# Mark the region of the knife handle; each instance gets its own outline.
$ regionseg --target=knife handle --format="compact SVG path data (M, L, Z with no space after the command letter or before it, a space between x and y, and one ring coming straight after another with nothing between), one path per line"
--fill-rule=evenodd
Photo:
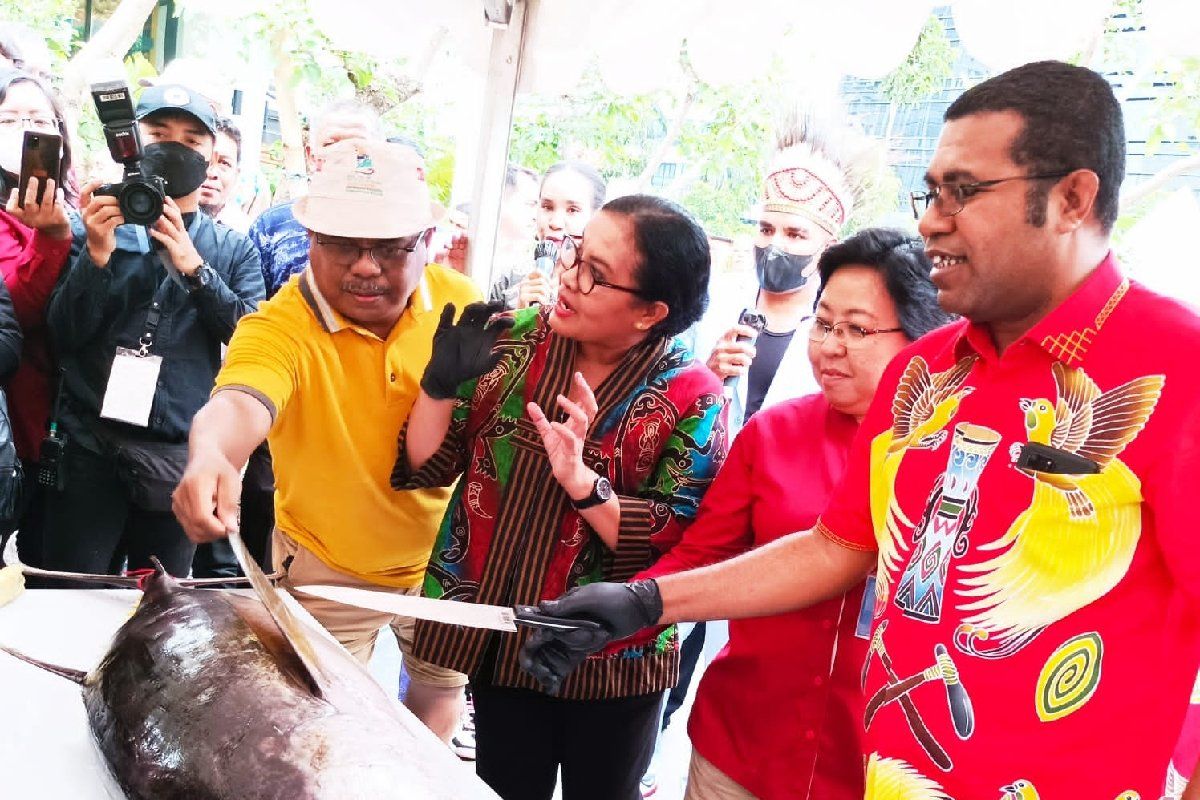
M558 617L542 614L537 606L519 605L514 607L514 619L517 624L538 628L546 628L560 631L585 630L598 632L603 629L598 622L585 619Z

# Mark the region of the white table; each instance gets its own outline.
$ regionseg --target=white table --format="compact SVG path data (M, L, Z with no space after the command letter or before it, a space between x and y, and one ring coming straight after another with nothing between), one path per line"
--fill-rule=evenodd
M4 798L69 798L73 800L121 800L125 797L109 775L99 753L93 744L78 685L0 653L0 795ZM115 631L132 613L141 593L129 590L29 590L0 610L0 643L40 660L85 671L93 668L108 649ZM406 787L406 797L463 800L496 800L496 796L475 776L471 765L463 763L399 703L415 739L413 757L429 767L418 772L436 776L435 785ZM298 604L286 597L294 611L312 621ZM395 685L386 688L389 696L394 696Z

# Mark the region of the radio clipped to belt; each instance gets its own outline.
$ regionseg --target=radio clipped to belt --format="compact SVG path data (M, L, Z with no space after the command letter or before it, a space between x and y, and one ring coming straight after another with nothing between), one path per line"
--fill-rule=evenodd
M172 278L168 275L160 285L151 302L144 329L137 349L118 347L113 361L100 412L102 418L118 421L141 427L148 426L163 358L150 352L161 320L163 305Z

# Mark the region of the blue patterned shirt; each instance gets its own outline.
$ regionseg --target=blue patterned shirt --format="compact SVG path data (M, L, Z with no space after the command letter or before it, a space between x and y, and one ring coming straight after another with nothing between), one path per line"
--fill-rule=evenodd
M254 222L247 234L259 254L260 264L268 298L272 297L287 281L290 277L303 271L308 265L308 230L295 219L292 209L291 201L266 209Z

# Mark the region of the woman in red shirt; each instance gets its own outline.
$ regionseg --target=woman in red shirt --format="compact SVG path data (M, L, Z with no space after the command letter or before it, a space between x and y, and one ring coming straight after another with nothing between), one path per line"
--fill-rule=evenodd
M0 210L0 273L11 295L16 317L24 335L20 366L5 386L17 452L26 466L26 500L36 491L33 477L40 443L46 432L55 385L55 367L49 350L45 322L46 305L71 250L72 234L69 213L78 200L73 178L70 138L62 109L51 90L35 76L19 71L0 73L0 201L6 206ZM32 197L20 208L16 195L24 131L59 134L63 142L58 176L40 204ZM18 549L22 562L36 566L41 560L37 503L29 502L20 526Z
M821 283L807 352L822 393L788 401L756 414L740 432L724 465L679 544L639 577L655 577L718 562L793 532L812 528L842 475L852 440L888 361L913 340L951 319L938 306L921 242L893 229L867 229L826 250L819 260ZM729 623L729 642L708 668L698 688L688 730L694 745L687 800L861 800L864 790L863 758L859 740L862 712L860 672L866 652L871 613L863 610L863 585L845 595L796 613Z

